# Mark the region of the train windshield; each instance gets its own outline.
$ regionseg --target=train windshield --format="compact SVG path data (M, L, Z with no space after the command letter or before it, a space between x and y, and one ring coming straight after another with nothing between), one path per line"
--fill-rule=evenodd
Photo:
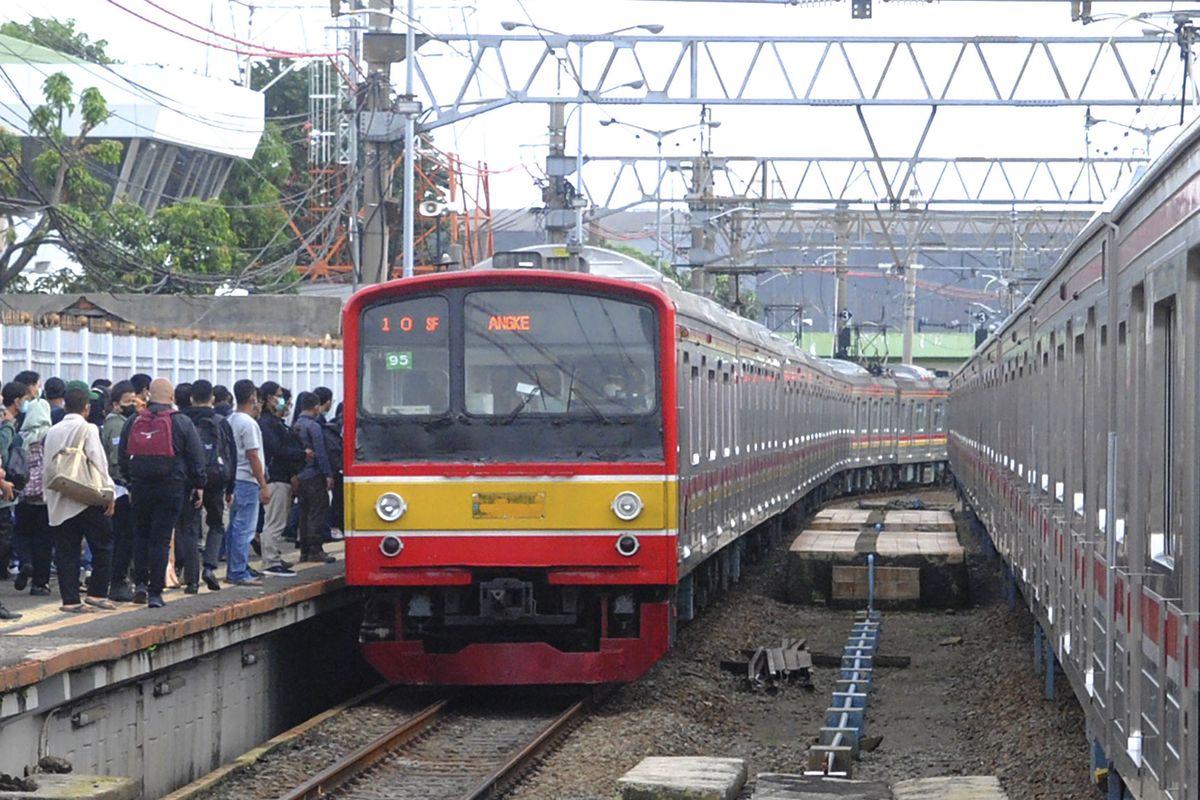
M360 341L362 353L362 388L361 407L366 413L385 416L442 414L449 410L449 373L450 367L448 301L439 295L395 302L365 310L360 325Z
M649 307L595 296L523 291L478 291L467 294L464 303L465 354L465 406L467 414L511 419L521 415L587 416L601 418L647 414L655 411L655 315Z
M365 308L359 319L359 390L355 453L360 461L448 460L452 461L661 460L663 456L657 312L650 305L586 293L523 289L517 290L454 287L435 294L394 300Z

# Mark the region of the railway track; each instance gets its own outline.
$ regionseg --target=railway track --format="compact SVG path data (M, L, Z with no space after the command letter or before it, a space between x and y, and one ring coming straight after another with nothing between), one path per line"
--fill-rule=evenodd
M452 698L439 700L285 794L279 800L308 800L318 798L413 800L476 800L496 796L527 770L581 719L589 704L586 700L563 701L548 710L538 711Z

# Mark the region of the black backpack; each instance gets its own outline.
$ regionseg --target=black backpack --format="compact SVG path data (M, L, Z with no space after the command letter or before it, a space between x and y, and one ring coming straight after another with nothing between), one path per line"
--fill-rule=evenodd
M288 475L295 475L302 471L306 464L306 449L296 429L292 427L285 427L282 442L282 452L278 459L284 467Z
M226 485L233 478L233 466L227 463L224 456L227 452L228 443L224 432L221 418L214 413L196 420L195 425L205 456L205 466L206 486Z
M323 439L332 470L335 475L343 473L343 439L340 433L331 425L322 425Z
M8 452L3 455L3 467L5 474L5 479L11 483L16 491L21 491L27 485L30 475L28 457L24 447L23 439L14 429L13 436Z

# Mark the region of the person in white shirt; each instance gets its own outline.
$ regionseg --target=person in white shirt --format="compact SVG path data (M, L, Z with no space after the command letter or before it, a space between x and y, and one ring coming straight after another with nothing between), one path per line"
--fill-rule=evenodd
M91 400L99 399L96 392L83 388L72 388L66 392L64 418L46 433L44 460L46 466L44 494L54 543L59 589L62 601L61 610L74 613L92 612L96 609L113 610L117 606L106 597L111 572L112 554L111 532L103 517L113 515L114 507L87 506L50 488L56 455L65 448L73 445L80 432L84 428L83 450L92 466L111 490L115 488L109 475L107 459L96 427L87 421ZM79 568L81 546L84 539L88 542L93 558L92 574L87 582L87 597L80 603Z

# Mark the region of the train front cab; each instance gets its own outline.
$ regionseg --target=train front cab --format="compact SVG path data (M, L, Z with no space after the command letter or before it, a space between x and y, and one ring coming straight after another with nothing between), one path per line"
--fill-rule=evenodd
M587 684L635 680L667 651L671 634L671 593L677 579L677 517L673 355L674 311L659 292L632 284L572 274L490 271L457 273L386 285L355 295L346 311L347 357L348 438L357 444L347 456L347 581L369 590L361 637L365 658L389 681L404 684ZM434 364L434 376L417 374Z

